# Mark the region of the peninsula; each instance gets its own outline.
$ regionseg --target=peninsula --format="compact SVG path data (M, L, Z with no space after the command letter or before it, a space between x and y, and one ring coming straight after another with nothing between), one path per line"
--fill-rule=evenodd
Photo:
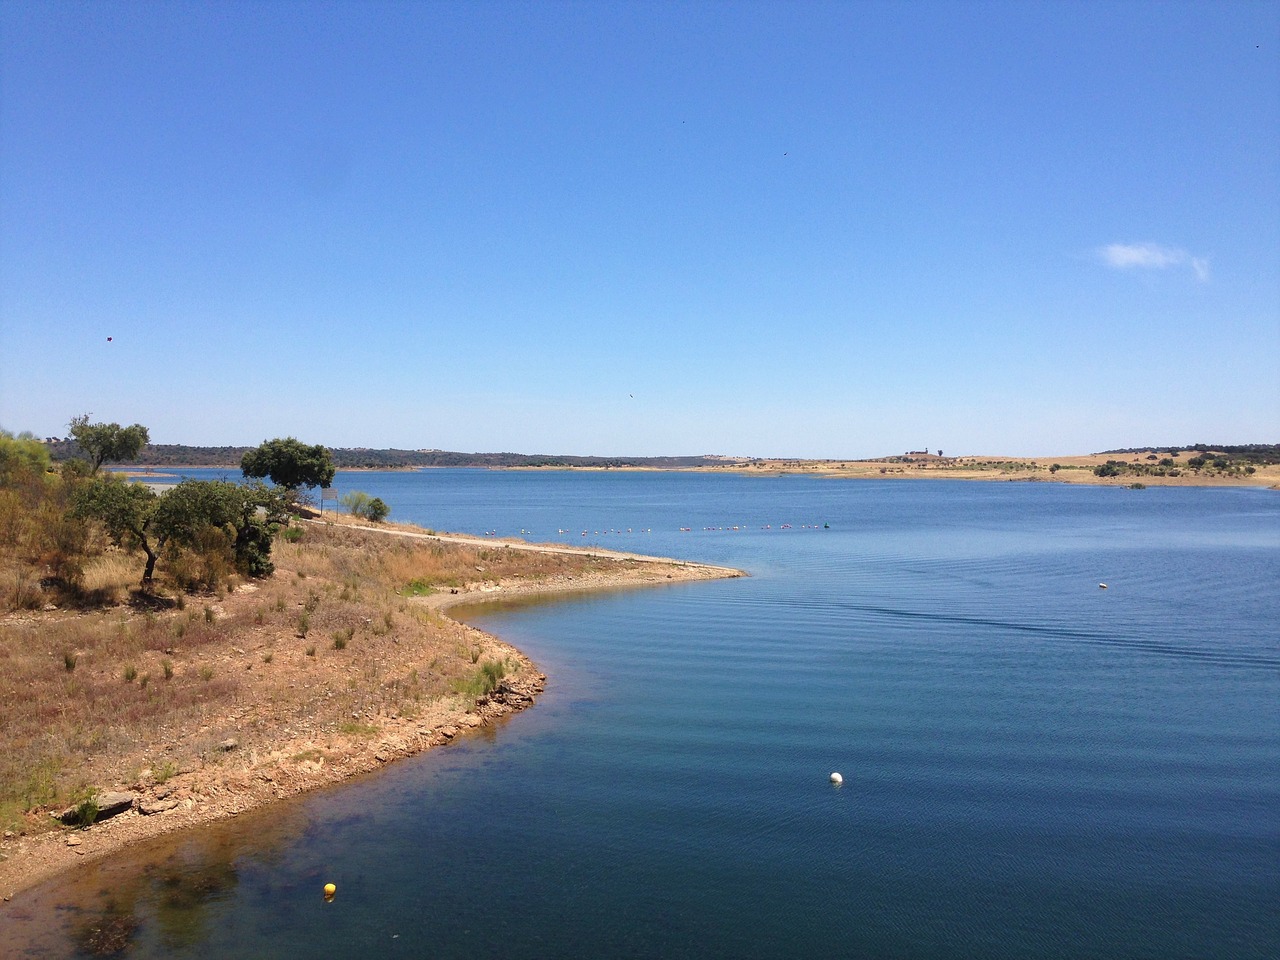
M639 587L744 575L738 570L602 550L437 534L403 524L363 525L344 516L292 526L274 549L275 575L254 581L228 577L211 595L184 595L171 607L125 603L137 569L109 555L84 573L87 586L107 601L96 610L44 609L15 611L0 618L0 653L5 663L0 710L7 746L0 768L0 897L6 898L88 858L103 857L141 840L239 814L264 804L349 778L496 723L533 702L547 680L521 651L446 614L455 605L521 596ZM122 813L102 820L107 802L122 804Z

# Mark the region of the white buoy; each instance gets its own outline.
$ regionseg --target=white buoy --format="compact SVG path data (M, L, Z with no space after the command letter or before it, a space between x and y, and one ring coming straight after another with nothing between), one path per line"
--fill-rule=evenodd
M842 775L838 772L834 772L830 774L830 782L834 785L840 786L843 781Z
M1099 583L1098 585L1100 589L1108 589L1108 585L1105 583Z

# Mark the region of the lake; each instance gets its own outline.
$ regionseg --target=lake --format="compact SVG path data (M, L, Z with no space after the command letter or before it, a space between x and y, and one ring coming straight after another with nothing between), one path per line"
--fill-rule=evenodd
M670 473L440 471L338 474L336 487L382 497L398 519L441 530L586 544L742 567L751 578L465 608L460 617L523 648L551 677L539 704L493 729L358 781L147 848L14 898L8 917L58 916L57 927L15 947L18 956L87 956L88 931L113 922L128 935L123 957L762 958L825 956L883 958L1264 958L1280 954L1280 493L1255 489L1085 487L1054 484L835 480ZM339 888L332 904L319 895L328 880Z

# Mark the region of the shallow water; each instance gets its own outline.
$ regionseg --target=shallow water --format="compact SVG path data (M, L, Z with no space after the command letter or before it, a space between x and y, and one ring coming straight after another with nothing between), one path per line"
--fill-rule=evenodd
M440 529L595 544L745 567L752 578L468 609L466 619L515 643L539 661L552 680L540 703L497 729L363 780L181 838L15 899L0 916L15 942L42 930L29 955L84 955L114 932L128 957L486 957L1265 957L1280 954L1280 495L1257 490L1083 488L1044 484L842 481L673 474L433 472L339 475L337 486L383 497L397 518ZM340 891L331 905L319 897L326 880Z

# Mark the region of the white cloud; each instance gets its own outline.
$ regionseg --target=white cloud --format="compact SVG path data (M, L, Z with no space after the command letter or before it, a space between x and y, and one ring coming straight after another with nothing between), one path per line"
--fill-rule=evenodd
M1133 244L1113 243L1098 249L1098 253L1103 262L1110 267L1123 270L1139 268L1146 269L1166 269L1187 266L1193 271L1200 282L1207 282L1209 278L1209 262L1207 258L1193 256L1185 250L1148 243Z

